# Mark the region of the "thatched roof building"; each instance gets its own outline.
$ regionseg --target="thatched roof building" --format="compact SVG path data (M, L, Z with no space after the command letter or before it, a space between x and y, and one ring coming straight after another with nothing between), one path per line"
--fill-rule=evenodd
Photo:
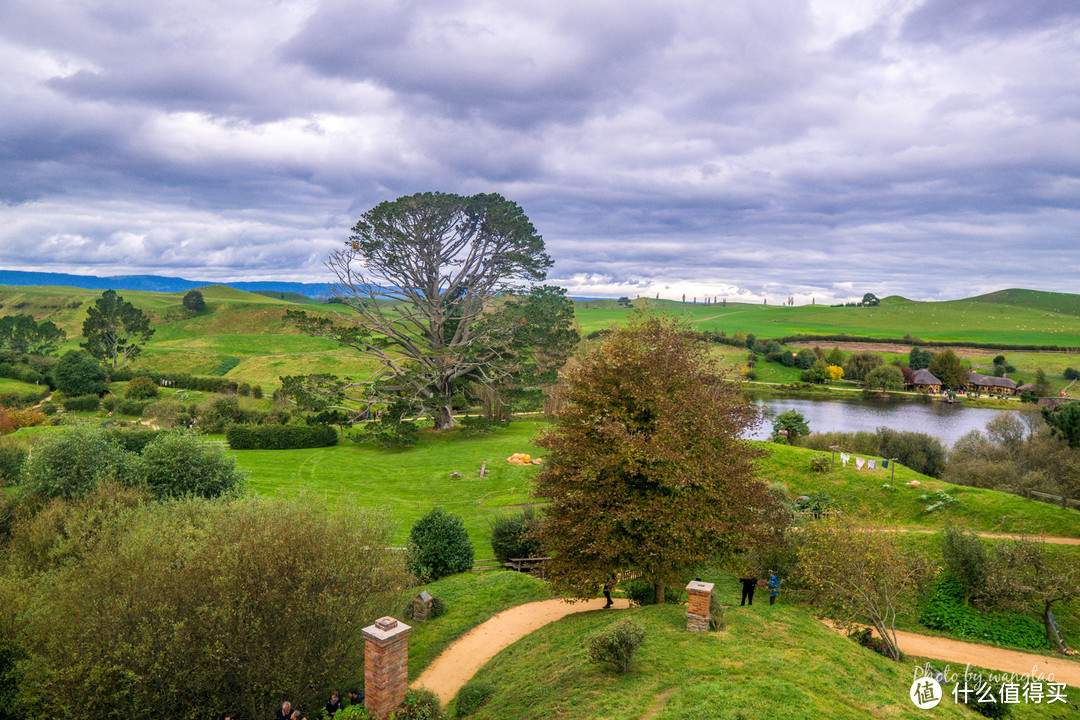
M927 369L919 369L914 372L913 380L911 384L917 392L940 392L942 388L942 381L935 376Z
M982 375L974 372L969 372L967 382L967 388L974 391L983 392L1013 394L1016 392L1017 386L1016 382L1008 378Z

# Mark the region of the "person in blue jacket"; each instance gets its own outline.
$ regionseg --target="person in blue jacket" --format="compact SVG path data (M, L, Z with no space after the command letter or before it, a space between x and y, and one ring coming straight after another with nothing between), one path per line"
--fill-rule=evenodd
M775 605L777 596L778 598L780 581L778 577L770 569L767 584L769 589L770 599L770 605Z

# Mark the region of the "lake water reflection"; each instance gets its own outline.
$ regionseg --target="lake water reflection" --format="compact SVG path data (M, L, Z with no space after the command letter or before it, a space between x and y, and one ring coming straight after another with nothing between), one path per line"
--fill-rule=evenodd
M753 403L765 409L766 420L755 434L749 435L753 439L767 439L771 433L772 416L794 409L806 418L812 432L845 431L875 431L880 425L899 431L923 432L938 438L949 447L960 437L973 429L984 430L985 426L1000 410L965 407L961 405L935 401L926 403L877 398L866 400L830 400L782 398L769 397L765 399L755 399Z

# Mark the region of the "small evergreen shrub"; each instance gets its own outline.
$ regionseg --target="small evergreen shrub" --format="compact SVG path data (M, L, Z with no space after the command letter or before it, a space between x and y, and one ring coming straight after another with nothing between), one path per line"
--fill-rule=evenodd
M495 557L503 564L514 558L525 558L538 557L541 550L540 541L528 536L537 521L535 510L531 507L527 507L520 512L500 515L495 518L491 525L491 544Z
M158 396L158 386L151 377L145 376L137 376L130 381L125 389L124 397L131 400L149 400Z
M595 663L612 663L619 673L626 673L636 651L644 641L646 634L645 626L636 620L625 618L589 637L586 642L586 649L589 660Z
M263 390L260 384L256 384L251 387L251 396L255 399L261 399L263 396Z
M433 692L424 688L409 690L406 694L405 699L393 716L395 720L444 720L445 715L437 695Z
M474 557L474 550L470 542L463 522L460 517L448 513L440 507L435 507L413 525L409 536L408 545L413 573L424 582L431 581L447 576L471 570Z
M490 697L494 692L493 685L481 680L475 680L466 684L457 692L455 705L456 709L456 717L463 718L478 710Z
M55 402L48 401L41 404L40 409L42 413L48 417L54 416L59 411L59 407Z
M810 459L809 464L810 469L816 472L825 472L829 470L831 465L831 462L829 457L822 455L816 455Z

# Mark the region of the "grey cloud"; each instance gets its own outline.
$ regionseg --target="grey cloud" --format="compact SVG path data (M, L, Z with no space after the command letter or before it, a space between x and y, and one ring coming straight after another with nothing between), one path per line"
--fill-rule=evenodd
M949 39L1010 36L1076 22L1080 17L1080 6L1071 0L1026 0L1019 2L1012 0L927 0L905 18L902 33L906 39L918 42L938 42Z

